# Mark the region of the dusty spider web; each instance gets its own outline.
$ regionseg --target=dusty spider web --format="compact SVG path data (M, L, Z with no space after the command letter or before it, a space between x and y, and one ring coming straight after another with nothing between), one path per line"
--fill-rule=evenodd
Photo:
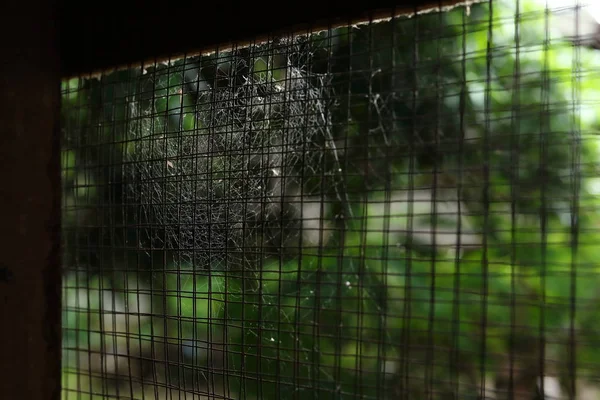
M131 135L134 150L130 152L129 172L134 179L129 193L136 197L142 211L142 224L151 241L151 248L171 251L175 259L192 265L197 269L226 270L246 268L269 255L279 253L287 246L298 246L298 238L305 237L301 230L308 225L315 229L315 220L322 221L325 202L321 177L339 175L339 162L331 132L331 114L332 98L328 75L311 72L297 55L301 45L306 39L294 38L250 47L245 55L236 50L218 57L230 66L225 73L217 67L216 80L197 93L194 109L194 129L169 132L164 115L160 115L154 104L144 110L138 105L133 112ZM180 93L181 88L167 86L171 93ZM154 83L154 91L164 84L158 79ZM317 244L314 235L304 245Z

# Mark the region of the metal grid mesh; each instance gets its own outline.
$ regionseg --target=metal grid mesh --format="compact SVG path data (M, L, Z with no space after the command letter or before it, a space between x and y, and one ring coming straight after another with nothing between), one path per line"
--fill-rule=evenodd
M538 2L501 0L453 10L273 38L269 42L103 73L100 77L81 77L63 82L63 215L64 235L63 328L63 399L185 399L220 398L243 399L341 398L388 399L600 399L598 297L600 278L596 250L600 241L596 138L600 80L590 13L549 13Z

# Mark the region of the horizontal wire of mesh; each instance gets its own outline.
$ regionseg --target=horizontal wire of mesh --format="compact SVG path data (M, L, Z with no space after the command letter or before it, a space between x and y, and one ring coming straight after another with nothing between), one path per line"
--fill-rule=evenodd
M600 110L600 62L593 11L561 7L548 13L542 0L499 0L446 11L337 28L315 33L281 35L263 43L106 72L98 77L81 77L63 82L62 114L63 232L63 399L444 399L600 399L599 245L600 241L600 189L597 138Z

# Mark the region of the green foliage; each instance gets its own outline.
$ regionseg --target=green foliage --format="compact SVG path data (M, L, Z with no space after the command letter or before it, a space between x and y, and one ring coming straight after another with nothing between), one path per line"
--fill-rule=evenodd
M165 317L148 319L140 327L139 336L192 348L205 341L224 345L229 389L236 398L393 398L406 389L413 399L432 398L424 387L437 387L440 399L456 390L447 383L457 376L475 384L462 386L458 399L476 398L468 390L480 382L482 366L491 377L500 369L498 356L512 350L516 342L535 343L545 340L548 354L568 359L571 322L577 331L576 360L579 374L600 378L590 367L600 359L599 350L586 344L600 340L598 323L600 272L597 260L599 209L597 182L597 100L600 87L592 52L575 51L566 43L544 42L550 28L532 2L496 1L491 15L488 4L473 6L469 17L463 9L336 31L334 35L323 33L306 41L296 55L318 72L330 74L337 103L332 112L332 136L337 141L346 197L338 195L339 185L324 185L337 200L335 245L264 259L255 270L198 272L200 268L176 267L169 261L152 270L151 287L159 289L150 302ZM114 99L127 92L123 72L103 82L65 82L66 126L73 143L63 153L63 182L78 189L66 192L65 208L108 195L92 190L111 173L83 174L75 167L84 159L92 166L110 158L117 164L137 150L134 142L126 142L128 126L107 125L81 140L73 127L83 127L94 107L88 107L94 98ZM153 116L141 118L148 134L193 138L207 123L196 115L200 106L191 94L181 92L186 70L182 63L134 74L133 87L154 89L137 99ZM100 292L115 286L85 275L77 280L88 292L83 298L73 281L66 282L65 347L87 351L100 346ZM449 185L471 214L434 217L432 207L398 202L389 189L426 190L435 183ZM411 223L460 236L467 230L483 239L467 252L445 252L434 246L424 246L406 234ZM241 77L251 74L262 83L286 80L284 60L262 57L238 71ZM207 172L216 195L224 193L232 159L214 156ZM131 117L127 104L102 102L102 121L123 121ZM210 363L208 354L184 351L184 364ZM220 63L208 74L220 86L219 71L236 74L234 66ZM76 149L86 143L95 145L88 154ZM517 23L512 22L516 13L530 12Z
M224 277L219 275L199 276L194 274L192 270L183 271L167 275L166 284L164 295L166 305L165 310L165 317L167 321L167 337L172 339L174 343L186 342L191 343L213 337L219 337L219 333L222 332L224 323L222 310L224 306L225 299L223 291L224 283Z

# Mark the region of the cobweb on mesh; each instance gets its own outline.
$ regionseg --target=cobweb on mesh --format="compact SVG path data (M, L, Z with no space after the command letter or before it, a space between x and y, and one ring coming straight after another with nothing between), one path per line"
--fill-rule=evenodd
M250 48L249 57L233 52L226 56L231 66L228 77L219 76L220 84L198 93L195 112L196 126L193 130L167 133L153 106L146 110L136 110L137 126L131 130L134 150L130 152L130 171L135 177L131 192L137 199L143 211L143 225L149 234L153 248L171 250L175 258L199 268L224 269L243 268L263 257L270 251L279 251L292 238L301 236L301 204L310 195L322 198L320 177L325 173L324 168L336 170L337 154L332 154L331 119L329 110L331 97L327 75L314 73L291 58L301 44L295 41L270 43ZM280 79L274 78L272 62L278 57L282 61ZM269 68L256 72L254 65L257 59L264 59ZM239 75L234 71L246 71Z

